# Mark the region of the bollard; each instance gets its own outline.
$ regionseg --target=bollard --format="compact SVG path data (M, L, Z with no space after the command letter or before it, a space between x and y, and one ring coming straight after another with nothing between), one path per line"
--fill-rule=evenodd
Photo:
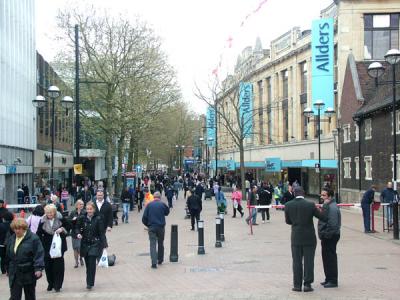
M205 254L204 243L204 221L199 219L197 227L198 229L198 255L202 255Z
M220 213L219 215L220 221L220 238L221 242L224 242L225 241L224 232L224 213Z
M222 247L222 245L220 237L220 229L221 219L218 217L216 217L216 240L215 247L217 248Z
M178 225L171 225L171 238L170 257L170 262L178 262Z

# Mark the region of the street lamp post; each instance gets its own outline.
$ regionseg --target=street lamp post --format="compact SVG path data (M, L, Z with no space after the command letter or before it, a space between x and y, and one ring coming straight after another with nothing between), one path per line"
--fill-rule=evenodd
M392 99L393 139L393 188L397 196L397 149L396 130L397 126L396 115L396 84L399 83L396 79L396 66L400 61L400 50L396 49L391 49L386 53L385 58L386 62L390 64L392 68L392 76L391 80L386 82L382 82L381 84L392 84ZM385 69L380 62L374 62L369 65L368 70L369 77L370 76L376 80L376 84L378 85L378 78L384 75ZM397 240L399 239L398 208L398 200L396 196L393 205L393 238Z
M204 149L203 147L204 143L204 139L205 138L201 137L199 139L200 146L200 150L201 154L200 155L200 159L201 163L200 164L200 168L199 172L200 172L204 171L203 167Z
M179 161L178 165L180 173L182 170L182 166L183 166L182 162L183 158L183 153L185 146L183 145L177 145L175 146L178 152L178 157Z
M210 146L209 146L214 140L213 136L208 138L207 149L206 148L207 152L207 154L206 152L207 158L207 175L209 179L210 176L210 166L209 168L210 160Z
M321 192L321 187L322 189L321 182L321 131L320 126L321 128L321 122L325 122L326 121L330 122L332 116L335 112L333 108L329 107L325 110L324 114L328 117L328 120L321 120L321 112L324 108L325 104L322 100L317 100L314 104L315 109L317 109L317 114L316 116L311 108L306 108L303 113L307 119L308 122L310 122L310 117L314 117L313 121L317 123L318 145L318 167L315 169L318 170L319 178L319 195Z
M47 91L48 95L52 101L51 114L52 119L51 126L51 167L50 180L51 190L54 191L54 151L55 129L55 99L60 96L60 89L56 86L50 86ZM62 106L67 110L73 107L74 101L70 96L64 96L61 102ZM38 95L32 102L36 108L41 108L45 105L47 101L45 97Z

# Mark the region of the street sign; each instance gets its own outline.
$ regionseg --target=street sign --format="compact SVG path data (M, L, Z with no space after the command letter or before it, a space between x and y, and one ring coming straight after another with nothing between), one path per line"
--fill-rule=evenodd
M83 174L82 173L83 169L82 164L74 164L73 166L74 170L74 174L77 175Z
M136 176L136 172L126 172L125 175L125 177L135 177Z

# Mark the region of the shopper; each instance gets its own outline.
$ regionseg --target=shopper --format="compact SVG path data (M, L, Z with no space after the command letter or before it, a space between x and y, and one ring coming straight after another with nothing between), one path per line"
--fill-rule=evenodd
M99 214L96 205L90 200L86 205L86 212L77 219L77 224L75 230L76 238L81 240L81 244L80 253L81 257L84 257L86 266L86 281L87 289L91 290L95 283L96 265L96 259L101 256L103 249L108 247L105 235L103 220Z

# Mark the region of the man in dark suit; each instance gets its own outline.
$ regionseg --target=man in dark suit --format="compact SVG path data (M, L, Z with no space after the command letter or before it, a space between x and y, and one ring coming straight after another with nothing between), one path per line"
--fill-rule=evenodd
M96 202L97 212L101 215L103 219L104 229L106 231L111 231L111 229L113 225L113 216L112 207L110 203L104 200L104 191L102 190L98 190L96 196Z
M296 198L285 204L285 219L287 224L291 225L291 246L293 265L293 282L294 286L292 290L298 292L302 290L303 276L303 258L304 260L304 292L310 292L314 290L311 286L314 280L314 259L316 246L317 242L313 220L313 216L326 222L326 216L321 213L314 203L304 199L304 192L303 187L299 186L294 188L294 194Z

